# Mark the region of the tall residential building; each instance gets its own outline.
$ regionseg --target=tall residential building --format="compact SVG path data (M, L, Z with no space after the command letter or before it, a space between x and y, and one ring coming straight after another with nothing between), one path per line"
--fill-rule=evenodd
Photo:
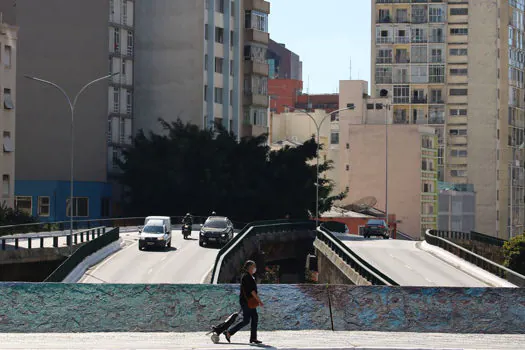
M280 79L303 80L302 73L302 62L297 54L286 48L285 44L278 43L270 39L269 43L268 52L269 74L270 79Z
M117 158L120 147L130 144L132 103L133 8L134 0L106 0L93 2L81 0L48 0L44 2L29 0L0 0L0 8L6 21L19 27L19 41L17 70L16 143L16 175L15 194L18 207L23 208L43 221L57 221L66 220L72 215L77 218L97 218L110 216L112 205L112 187L108 180L108 170L113 168L111 160ZM101 81L90 87L80 96L76 109L74 124L75 135L74 168L74 200L70 201L69 183L70 177L71 123L70 110L60 91L23 77L29 75L52 81L64 88L73 97L84 84L108 74L108 70L122 73L112 81Z
M171 122L178 119L206 128L213 128L216 123L220 123L226 129L238 135L251 135L251 125L267 124L267 111L268 103L267 84L268 66L266 60L266 49L268 42L268 24L269 2L257 0L210 0L188 1L157 0L136 2L136 32L135 101L134 130L150 130L158 133L162 131L158 118ZM250 130L245 130L244 125L250 126Z
M0 172L2 175L2 197L1 204L11 207L14 205L15 163L15 152L14 141L15 143L16 109L17 105L16 100L17 38L18 28L9 25L1 22L1 13L0 16L0 91L2 94L2 108L0 108L0 130L3 136L3 146L0 155Z
M461 184L472 184L476 193L476 230L505 239L524 231L525 220L524 131L525 126L524 79L525 58L524 45L524 0L442 1L422 1L372 0L372 91L378 94L384 89L393 99L394 123L429 124L436 128L440 144L439 155L440 180Z

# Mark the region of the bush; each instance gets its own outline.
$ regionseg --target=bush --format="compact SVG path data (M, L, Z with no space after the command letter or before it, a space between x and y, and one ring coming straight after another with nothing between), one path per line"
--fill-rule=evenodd
M503 253L505 258L504 265L505 266L510 269L521 274L525 274L525 233L515 237L505 243L503 247Z
M37 223L37 219L33 217L24 212L9 207L4 203L0 205L0 226L18 225L25 224ZM10 228L0 229L0 236L12 234L17 233L22 233L29 232L28 230L34 229L33 225L16 228Z

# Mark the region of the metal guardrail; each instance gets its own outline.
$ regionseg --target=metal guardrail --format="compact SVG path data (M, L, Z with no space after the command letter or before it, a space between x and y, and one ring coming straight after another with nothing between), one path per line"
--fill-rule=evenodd
M315 221L278 220L272 221L260 221L247 224L237 235L224 246L220 250L217 255L212 274L212 284L218 284L219 273L223 262L226 256L238 249L240 241L246 237L264 233L291 232L303 229L308 229L315 230Z
M119 239L119 228L115 228L103 234L81 246L68 258L54 271L43 282L61 282L85 259L92 254L104 247Z
M471 241L475 241L495 246L502 247L506 241L505 240L487 235L473 231L469 232L449 231L437 230L433 230L435 236L440 237L445 239L460 240Z
M518 273L494 262L470 251L436 234L439 231L433 230L427 230L425 233L425 240L430 244L439 247L495 275L502 278L519 287L525 287L525 276ZM457 237L461 235L452 235L452 237Z
M417 239L409 235L398 230L396 232L396 239L401 240L416 241Z
M367 261L360 257L322 225L317 228L317 238L323 242L329 247L355 271L364 278L374 285L399 286L399 284L368 263Z
M0 237L0 250L5 251L12 243L15 250L20 249L20 243L27 242L27 246L23 249L46 248L45 242L47 238L53 238L52 247L58 249L61 238L65 238L65 246L69 246L71 243L71 238L73 238L73 246L81 243L88 242L97 238L104 234L106 231L106 227L98 227L90 229L73 232L73 237L71 237L69 231L44 233L22 234ZM33 246L33 240L37 240L39 243L35 246Z
M56 222L44 222L24 224L0 226L0 237L8 235L27 233L55 232L68 231L70 228L70 221L58 221ZM73 222L73 229L76 230L87 229L104 226L107 227L134 227L143 226L146 217L123 217L121 218L89 219L85 220L77 220ZM193 216L194 222L196 224L204 223L208 216ZM181 222L183 217L184 216L170 216L173 225ZM231 220L236 227L244 227L246 223L234 220Z

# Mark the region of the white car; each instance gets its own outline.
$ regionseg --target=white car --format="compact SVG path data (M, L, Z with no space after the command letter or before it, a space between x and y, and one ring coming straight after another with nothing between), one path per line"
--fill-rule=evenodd
M140 235L138 247L140 251L141 250L152 247L171 248L172 236L170 228L166 226L163 220L149 220L142 230L140 230Z

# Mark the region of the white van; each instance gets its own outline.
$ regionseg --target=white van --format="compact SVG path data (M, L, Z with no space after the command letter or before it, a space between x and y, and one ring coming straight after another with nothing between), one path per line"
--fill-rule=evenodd
M138 247L140 251L149 247L155 247L170 248L172 240L170 217L148 217L145 222L145 226L140 230L140 235Z

